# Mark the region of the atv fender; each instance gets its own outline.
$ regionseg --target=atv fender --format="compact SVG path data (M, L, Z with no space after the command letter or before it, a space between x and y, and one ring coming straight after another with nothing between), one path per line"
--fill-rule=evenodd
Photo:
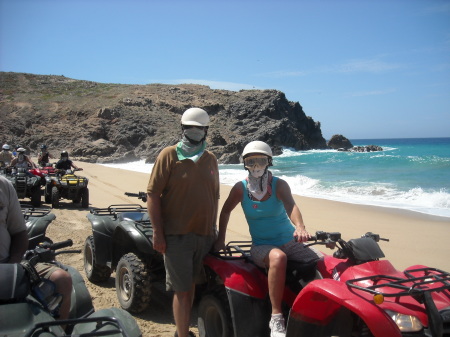
M112 237L117 226L117 221L114 221L111 217L107 216L101 216L90 214L88 214L87 217L91 224L92 228L93 235L96 254L96 263L100 265L106 265L111 262L112 254Z
M259 268L252 263L244 259L232 260L224 260L211 255L207 255L204 260L204 265L207 266L218 276L225 287L228 301L231 313L233 328L235 337L256 336L265 336L269 334L268 324L270 317L270 303L268 300L268 289L267 280ZM267 324L249 324L249 322L267 322Z
M44 216L28 219L26 223L28 229L29 241L29 245L28 249L34 249L39 243L43 242L46 234L46 230L49 225L56 217L54 213L50 213Z
M357 315L365 322L372 333L376 337L388 336L393 337L401 337L401 334L396 324L385 312L385 311L372 302L359 296L349 289L347 285L344 283L330 279L323 279L310 282L300 293L293 304L289 320L305 322L324 326L330 323L342 307L346 308ZM294 336L289 334L289 323L287 336Z
M116 266L122 256L129 252L133 252L138 255L143 256L149 256L156 255L156 251L153 249L153 245L151 239L153 232L150 228L148 232L142 229L138 229L138 225L133 221L122 221L116 228L113 235L112 242L113 249L112 254L112 266Z
M123 334L118 331L118 333L112 336L120 336L139 337L143 336L136 321L133 316L124 310L117 308L112 307L107 309L102 309L89 316L89 318L95 318L112 317L118 320L123 328ZM109 331L113 331L113 327L111 323L108 323L101 325L94 321L94 322L76 325L73 332L73 335L80 335L87 334L95 332L100 334L102 332ZM105 334L109 336L112 334L110 333Z
M90 294L87 288L84 280L80 272L74 268L64 264L63 268L67 270L71 276L72 280L71 306L70 310L70 314L69 318L82 318L87 317L94 312L94 308Z
M207 255L204 260L204 264L212 270L219 276L226 288L245 294L245 295L261 299L265 299L268 293L267 279L256 265L244 259L232 260L225 260L215 257L212 255Z

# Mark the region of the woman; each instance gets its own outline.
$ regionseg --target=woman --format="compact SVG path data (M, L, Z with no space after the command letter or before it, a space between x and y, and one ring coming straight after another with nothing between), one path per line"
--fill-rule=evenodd
M269 295L272 307L272 316L269 324L271 331L271 337L280 337L285 336L285 324L282 312L282 299L286 275L287 260L297 260L306 263L317 260L321 257L320 253L310 248L305 247L302 243L308 240L310 236L305 227L301 213L294 200L289 186L286 181L273 176L267 167L272 166L272 151L268 144L261 141L253 141L246 145L243 152L244 168L250 172L246 179L235 184L222 208L219 221L219 231L218 238L215 244L215 250L222 250L225 246L225 234L231 212L240 202L244 212L252 239L251 255L254 263L263 268L268 268L268 281Z

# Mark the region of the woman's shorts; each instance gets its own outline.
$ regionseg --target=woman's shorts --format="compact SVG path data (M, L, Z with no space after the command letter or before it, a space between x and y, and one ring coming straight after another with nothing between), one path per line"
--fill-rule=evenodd
M164 255L166 274L166 291L172 290L177 292L190 291L193 284L199 284L205 282L205 275L203 267L203 259L210 251L214 242L214 236L203 236L191 233L184 235L166 235L166 251Z
M264 260L273 248L277 248L283 251L286 255L288 260L293 260L308 263L319 259L324 255L312 247L307 247L302 243L292 240L287 243L281 246L267 245L253 245L250 252L253 262L260 267L265 268L267 267Z

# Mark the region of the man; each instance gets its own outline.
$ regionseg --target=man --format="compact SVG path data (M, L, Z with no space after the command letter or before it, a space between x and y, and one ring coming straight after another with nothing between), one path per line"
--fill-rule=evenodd
M2 152L0 152L0 161L4 163L3 164L4 166L8 166L10 164L14 157L10 151L10 147L8 144L4 144L2 147Z
M215 237L215 232L218 209L219 189L219 179L217 159L212 153L206 150L206 137L210 118L205 110L198 108L190 108L184 112L181 119L182 139L177 145L166 147L158 156L151 173L147 189L147 207L153 227L153 248L164 255L166 274L166 290L174 290L173 311L176 327L175 336L182 337L195 336L189 329L190 316L196 283L204 282L203 259L212 247Z
M38 164L42 167L44 167L48 165L49 164L49 160L50 158L53 159L54 157L48 152L47 147L44 143L42 146L41 144L41 151L39 152L38 159Z
M69 170L72 168L79 170L83 170L82 169L77 167L69 158L69 156L68 152L64 150L65 151L62 151L60 156L60 160L56 163L55 168L61 170Z
M21 210L19 201L15 190L11 183L4 177L0 175L0 263L19 263L28 247L28 235L24 217ZM59 311L60 319L67 319L69 316L72 286L72 281L69 273L51 264L41 263L37 263L36 268L40 276L50 280L55 283L56 288L56 292L62 295L62 299L61 306Z

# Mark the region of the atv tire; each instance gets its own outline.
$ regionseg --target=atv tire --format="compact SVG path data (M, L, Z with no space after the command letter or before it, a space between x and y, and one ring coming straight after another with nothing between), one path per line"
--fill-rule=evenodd
M230 310L227 301L226 294L220 294L210 293L202 297L198 306L198 326L200 337L229 337L234 336Z
M103 265L98 265L96 262L95 248L93 236L89 235L85 241L83 249L83 263L86 276L89 281L93 283L100 283L105 282L109 279L112 272L111 268L107 266Z
M51 198L52 208L59 208L59 204L60 194L58 188L55 186L53 186L51 192Z
M81 207L84 208L88 208L89 206L89 191L87 187L86 187L82 190L81 195Z
M40 185L39 187L35 187L32 192L31 198L31 202L32 206L36 207L40 207L41 205L41 192Z
M128 253L121 258L117 265L115 283L117 295L120 304L123 309L132 313L140 313L148 307L150 300L151 288L151 281L149 268L139 257L132 253Z

